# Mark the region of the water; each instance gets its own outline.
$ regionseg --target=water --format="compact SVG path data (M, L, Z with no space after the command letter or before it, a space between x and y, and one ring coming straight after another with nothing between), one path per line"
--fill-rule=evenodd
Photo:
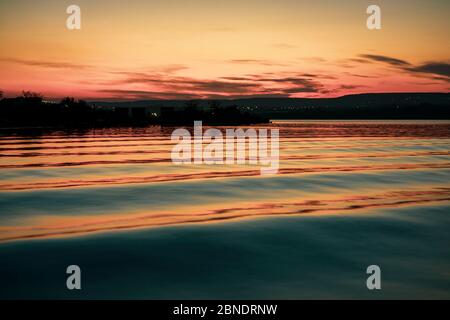
M154 127L55 132L48 131L12 133L8 130L0 130L0 271L3 279L0 298L135 298L170 299L233 298L237 299L364 298L450 298L450 186L450 121L280 121L264 127L280 129L280 174L261 176L258 165L173 165L170 160L170 130ZM72 263L81 266L83 289L76 292L67 290L65 268ZM366 267L372 264L380 265L382 272L382 291L369 291L366 287Z

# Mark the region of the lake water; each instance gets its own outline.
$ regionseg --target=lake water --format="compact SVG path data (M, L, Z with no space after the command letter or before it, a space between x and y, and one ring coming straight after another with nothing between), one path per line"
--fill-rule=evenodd
M6 129L0 130L0 270L2 278L0 298L101 298L196 299L424 298L450 298L450 121L278 121L263 128L280 128L280 169L277 175L260 175L260 165L175 165L169 160L172 147L170 128L129 128L76 131L24 131L18 134ZM66 290L66 266L79 265L82 271L82 291ZM373 264L381 266L382 290L369 291L366 286L366 267Z

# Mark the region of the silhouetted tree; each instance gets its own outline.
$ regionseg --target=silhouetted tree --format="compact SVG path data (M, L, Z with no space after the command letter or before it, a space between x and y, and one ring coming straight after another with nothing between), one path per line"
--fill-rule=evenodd
M75 99L72 97L66 97L62 99L60 103L64 106L67 106L68 107L74 104L75 104Z
M208 106L213 116L214 116L214 115L221 106L221 105L220 101L214 100L210 100L212 101L208 101Z
M22 91L22 94L23 98L29 99L30 98L40 98L42 101L43 97L41 93L40 93L29 91Z
M198 101L194 100L188 100L190 101L186 101L185 104L186 110L192 111L197 110L199 105Z

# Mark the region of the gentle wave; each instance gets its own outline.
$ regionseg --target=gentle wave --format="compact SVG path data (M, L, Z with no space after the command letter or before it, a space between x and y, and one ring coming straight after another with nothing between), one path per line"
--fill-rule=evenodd
M375 208L398 207L444 202L450 200L450 188L442 188L435 190L398 191L383 194L365 195L327 199L318 199L299 202L273 203L265 203L252 206L219 208L202 212L185 210L176 212L164 212L147 214L135 213L127 214L121 217L114 216L110 217L70 217L55 219L56 223L38 219L35 226L19 227L0 227L0 242L18 240L79 235L90 233L99 232L150 227L157 227L177 224L219 222L230 220L266 216L300 215L311 214L344 214L360 210Z

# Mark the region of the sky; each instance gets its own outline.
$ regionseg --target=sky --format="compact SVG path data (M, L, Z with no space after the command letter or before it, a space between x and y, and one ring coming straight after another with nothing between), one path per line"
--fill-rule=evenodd
M291 0L126 0L69 0L18 0L10 1L0 0L0 89L6 97L18 95L24 90L39 92L49 99L57 99L67 96L91 100L184 99L201 99L259 97L330 97L369 92L448 92L450 88L450 18L450 0L372 0L317 0L313 1ZM66 8L74 3L81 8L81 30L66 29ZM369 4L377 4L381 9L381 30L369 30L366 25L367 16L366 10Z

